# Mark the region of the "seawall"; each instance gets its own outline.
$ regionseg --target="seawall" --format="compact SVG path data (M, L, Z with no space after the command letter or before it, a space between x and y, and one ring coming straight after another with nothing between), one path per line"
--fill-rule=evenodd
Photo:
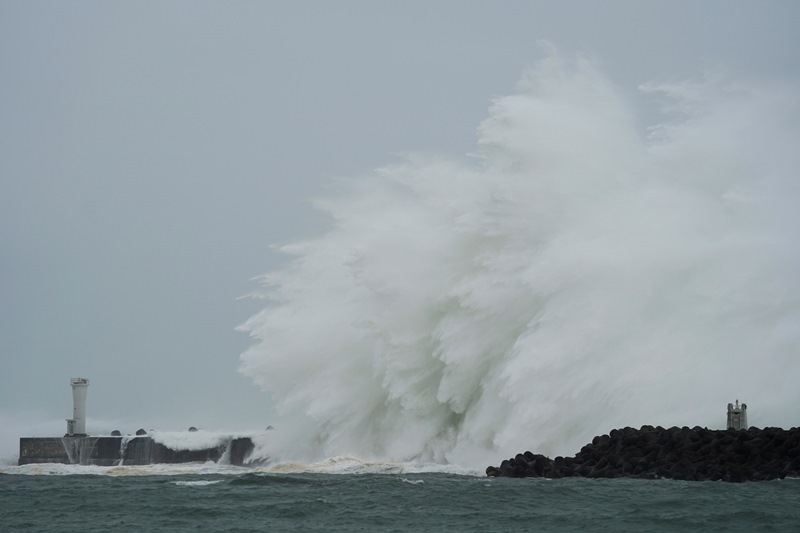
M640 429L628 428L612 430L609 434L596 437L573 457L558 457L554 459L528 451L503 461L499 467L489 466L485 473L491 477L541 477L550 478L573 477L606 478L629 477L649 479L663 478L698 481L761 481L791 477L800 477L800 427L787 430L781 428L712 430L698 427L668 428L644 426Z
M38 463L55 463L106 466L129 465L143 465L164 463L217 462L223 459L225 463L239 466L244 465L253 449L252 439L246 437L232 438L215 447L187 450L175 450L155 441L151 436L98 436L66 437L20 437L19 465Z

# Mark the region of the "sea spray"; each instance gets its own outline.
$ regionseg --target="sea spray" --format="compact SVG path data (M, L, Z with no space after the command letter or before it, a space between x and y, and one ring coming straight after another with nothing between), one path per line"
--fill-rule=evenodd
M123 466L126 452L129 442L134 439L138 436L126 435L121 437L119 454L120 458L116 466Z
M261 277L268 306L242 326L256 341L241 357L241 370L272 395L284 420L269 452L275 459L310 459L350 454L389 461L423 460L482 466L527 448L542 454L572 454L595 435L617 427L649 424L721 427L726 403L737 397L748 401L754 425L796 425L795 407L800 399L800 287L798 105L797 87L728 81L710 76L698 82L643 85L642 89L664 104L665 120L643 134L638 118L619 90L586 60L565 61L554 53L525 75L515 94L495 100L479 129L476 154L465 162L419 155L380 169L367 179L341 180L334 194L315 202L332 219L329 230L318 238L282 247L291 258L284 268Z

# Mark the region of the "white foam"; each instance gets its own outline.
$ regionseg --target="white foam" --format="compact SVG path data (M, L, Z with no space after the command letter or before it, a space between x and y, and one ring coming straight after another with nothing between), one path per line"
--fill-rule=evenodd
M231 475L236 476L249 473L266 474L383 474L387 475L406 474L442 473L471 476L484 476L483 472L450 465L431 463L392 463L365 460L352 456L336 456L312 463L294 462L289 461L252 467L242 467L211 462L199 463L164 464L121 466L70 465L53 463L31 464L20 466L0 466L0 474L29 475L99 475L115 477L144 476L211 475ZM198 481L199 485L206 481Z
M312 463L292 462L283 462L266 467L262 470L271 473L313 473L336 474L390 474L403 473L404 465L395 463L375 462L368 462L352 456L336 456Z
M332 474L414 474L439 473L468 476L485 476L485 472L452 464L408 462L387 462L371 460L366 460L353 456L335 456L320 461L308 463L296 461L286 461L255 468L254 471L273 474L307 473Z
M595 435L630 424L724 426L725 405L737 398L748 403L752 425L793 426L800 397L800 212L798 87L717 79L643 86L651 96L669 103L664 122L645 135L621 91L591 63L552 56L525 76L516 94L496 99L478 131L477 157L463 161L418 156L380 169L366 179L338 182L335 193L315 204L331 216L330 228L323 236L283 247L291 261L261 279L270 305L242 326L256 341L242 356L241 370L274 397L286 422L268 452L276 460L299 458L308 465L320 457L353 454L402 464L411 461L460 464L477 469L527 449L550 455L571 455Z
M224 446L233 439L241 437L252 437L257 433L253 432L242 432L234 433L199 430L195 431L168 431L152 430L147 435L155 441L165 446L170 449L178 451L183 450L200 450Z
M216 484L221 482L223 480L199 480L197 481L177 481L171 482L176 485L181 486L188 486L193 487L206 486Z
M213 462L199 463L164 464L129 466L114 466L74 465L52 463L30 464L19 466L8 466L0 467L0 474L27 475L98 475L116 477L141 476L207 475L211 474L240 475L250 470L239 467L218 464Z
M427 463L404 463L403 473L414 474L439 473L464 476L481 477L485 477L485 467L477 469L453 464ZM493 462L498 462L498 459Z

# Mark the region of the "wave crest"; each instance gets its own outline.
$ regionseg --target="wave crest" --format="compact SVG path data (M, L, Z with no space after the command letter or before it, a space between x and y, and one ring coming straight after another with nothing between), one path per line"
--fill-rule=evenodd
M554 54L525 75L516 94L496 99L478 130L477 153L468 161L416 156L378 170L367 179L339 181L336 193L315 203L331 217L331 228L321 237L282 247L291 258L285 267L260 278L270 304L241 327L257 341L242 355L240 370L273 395L285 419L273 458L350 455L396 461L425 460L479 466L528 448L544 454L572 454L592 437L615 427L644 424L721 426L727 402L743 397L752 407L751 423L762 426L788 424L798 400L800 329L798 214L798 92L793 87L727 83L720 79L642 87L664 101L667 119L642 136L635 113L618 89L587 60L565 61Z

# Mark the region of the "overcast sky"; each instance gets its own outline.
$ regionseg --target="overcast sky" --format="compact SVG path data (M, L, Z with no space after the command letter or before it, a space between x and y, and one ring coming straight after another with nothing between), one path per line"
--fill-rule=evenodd
M512 92L524 69L542 55L537 43L546 38L566 53L581 52L596 59L635 102L639 83L697 77L710 67L746 77L800 79L800 3L789 1L626 1L182 2L50 2L0 0L0 383L0 455L14 450L19 433L62 434L71 411L70 376L90 378L88 431L135 431L138 427L232 429L259 428L273 421L272 400L237 372L238 358L250 340L234 329L264 304L239 297L257 289L251 278L279 266L284 259L270 247L321 232L326 222L309 205L334 177L363 175L410 152L437 153L460 157L474 149L475 131L493 97Z

